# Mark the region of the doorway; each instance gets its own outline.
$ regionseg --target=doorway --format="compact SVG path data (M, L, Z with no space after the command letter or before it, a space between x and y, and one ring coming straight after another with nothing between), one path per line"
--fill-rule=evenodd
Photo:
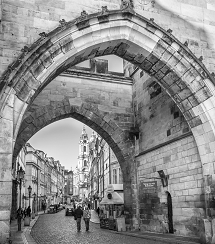
M169 233L174 233L173 224L173 217L172 204L172 200L171 195L168 191L167 193L167 199L168 215L168 219Z

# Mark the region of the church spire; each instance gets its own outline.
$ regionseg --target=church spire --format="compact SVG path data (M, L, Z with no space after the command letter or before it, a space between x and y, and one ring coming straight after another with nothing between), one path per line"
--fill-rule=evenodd
M85 126L84 124L82 131L82 133L80 137L80 142L84 140L88 140L88 137Z
M82 134L82 135L86 134L86 130L85 125L83 125Z

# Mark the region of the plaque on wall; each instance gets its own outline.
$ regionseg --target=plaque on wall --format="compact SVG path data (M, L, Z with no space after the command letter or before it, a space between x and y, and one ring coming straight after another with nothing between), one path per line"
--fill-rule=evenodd
M157 181L152 181L148 182L141 182L142 188L151 189L152 188L156 189L157 187Z

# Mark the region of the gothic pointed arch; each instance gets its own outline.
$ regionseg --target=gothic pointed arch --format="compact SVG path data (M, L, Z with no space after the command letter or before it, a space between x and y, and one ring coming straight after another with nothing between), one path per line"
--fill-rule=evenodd
M62 20L57 28L48 33L41 33L39 39L29 47L24 47L20 56L7 70L2 77L1 108L2 115L11 109L11 102L18 115L18 121L16 126L20 126L24 112L28 106L42 89L52 80L67 68L90 58L110 54L114 54L130 62L146 72L154 78L156 82L162 86L177 105L191 128L198 146L202 146L202 133L209 133L213 135L215 130L214 121L214 78L199 59L189 50L187 46L179 42L174 36L171 30L164 30L155 23L153 19L149 20L141 16L128 7L121 10L110 11L104 7L101 12L89 15L84 10L79 18L68 22ZM202 163L210 169L212 162L201 154ZM206 147L208 142L204 141ZM15 127L13 131L18 131ZM14 135L11 135L14 141Z

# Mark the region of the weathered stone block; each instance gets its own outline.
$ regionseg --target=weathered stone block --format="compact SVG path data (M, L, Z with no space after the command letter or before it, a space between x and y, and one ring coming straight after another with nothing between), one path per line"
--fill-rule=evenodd
M36 60L38 61L34 61L34 63L32 63L31 68L30 67L32 73L35 78L37 78L42 72L45 68L45 67L40 60Z
M35 90L38 88L39 88L40 84L40 82L36 79L34 77L30 72L27 72L23 77L23 79L27 84L29 87Z
M5 244L7 244L9 242L9 238L10 228L9 219L6 221L0 221L0 243ZM0 214L1 216L1 211Z
M65 53L69 51L74 47L73 42L73 38L70 36L66 36L66 37L60 40L59 43L61 47L63 52Z
M40 59L45 67L47 68L53 63L52 54L51 56L50 52L46 51L40 58Z
M54 44L52 47L51 46L48 50L51 54L52 59L53 59L59 55L62 51L61 46L60 47L59 43Z
M168 47L168 45L164 42L161 40L159 40L153 50L153 52L157 54L158 57L161 57Z

